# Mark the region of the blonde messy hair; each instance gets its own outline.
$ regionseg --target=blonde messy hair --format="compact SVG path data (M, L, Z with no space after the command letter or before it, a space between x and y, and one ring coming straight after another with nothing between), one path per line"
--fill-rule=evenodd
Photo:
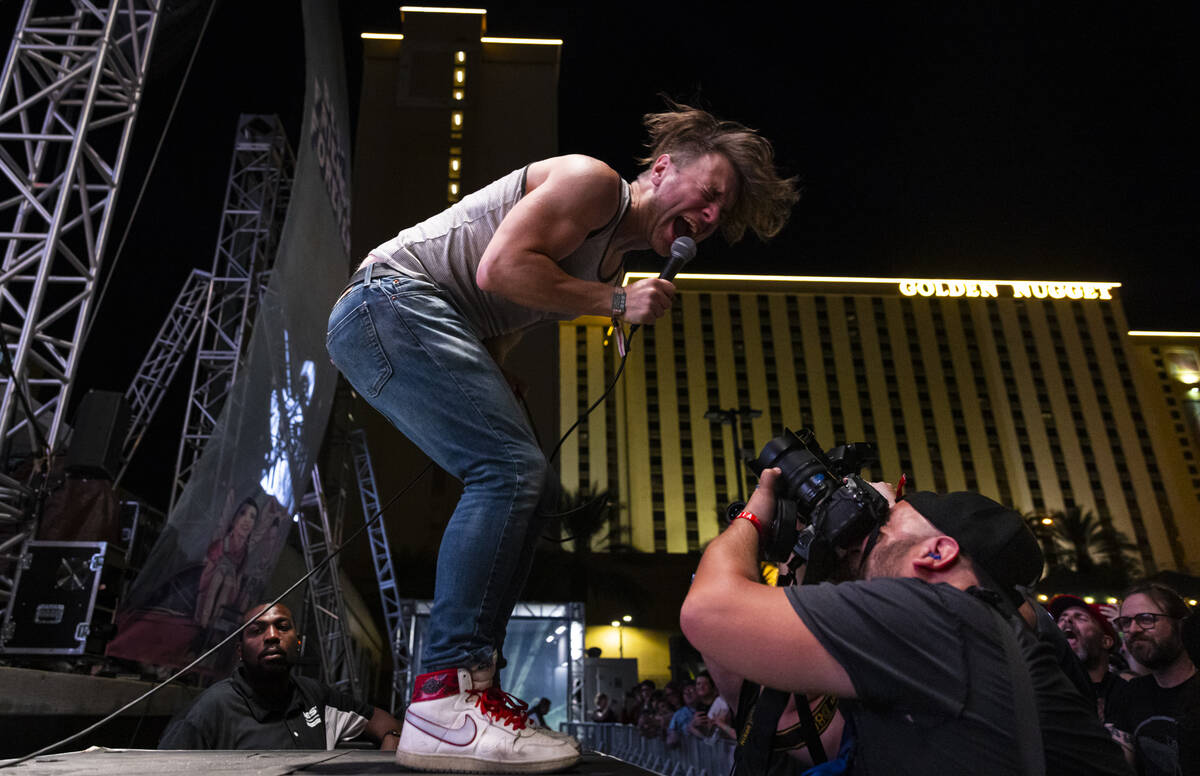
M682 167L711 153L720 153L730 161L739 178L738 196L722 220L721 231L729 245L740 241L748 227L762 240L767 240L780 232L788 220L792 207L799 198L796 178L781 178L774 164L774 153L771 143L756 131L737 122L721 120L706 111L666 99L668 111L645 114L643 121L649 136L647 144L650 154L637 162L649 166L662 154L670 155L675 164Z

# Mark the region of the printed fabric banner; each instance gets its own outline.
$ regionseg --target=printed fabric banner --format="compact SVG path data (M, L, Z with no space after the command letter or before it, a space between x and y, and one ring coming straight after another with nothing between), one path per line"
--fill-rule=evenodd
M163 666L182 667L237 628L245 608L260 602L303 496L311 485L311 468L323 440L337 377L324 349L326 314L347 278L349 239L349 125L339 23L335 0L303 0L307 89L294 181L275 263L258 309L246 356L209 440L160 537L119 611L117 636L108 644L107 655ZM229 648L203 666L206 673L226 673L234 652Z

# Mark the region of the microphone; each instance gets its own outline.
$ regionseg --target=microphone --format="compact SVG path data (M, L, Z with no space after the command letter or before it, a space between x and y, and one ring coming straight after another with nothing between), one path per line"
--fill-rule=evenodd
M683 236L674 240L670 249L670 256L668 262L660 274L659 279L672 280L687 263L695 257L697 250L696 242L691 237Z
M690 237L683 236L674 240L671 246L669 260L659 275L660 279L671 281L686 264L695 257L697 250L696 242ZM640 324L633 324L630 329L630 336L640 328Z

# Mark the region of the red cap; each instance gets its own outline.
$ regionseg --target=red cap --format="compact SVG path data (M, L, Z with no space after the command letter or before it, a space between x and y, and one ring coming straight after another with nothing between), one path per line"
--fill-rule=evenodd
M1046 608L1056 621L1067 608L1079 608L1087 611L1100 627L1105 635L1109 636L1113 641L1114 649L1120 642L1113 625L1103 613L1098 605L1088 603L1078 596L1064 594L1060 594L1051 599Z

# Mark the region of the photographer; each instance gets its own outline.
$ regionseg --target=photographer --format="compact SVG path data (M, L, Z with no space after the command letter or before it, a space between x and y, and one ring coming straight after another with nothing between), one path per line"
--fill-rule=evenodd
M836 695L854 736L848 773L1096 774L1128 773L1122 755L1100 726L1090 702L1078 693L1057 667L1053 653L1017 617L1011 601L998 594L1035 581L1043 565L1038 544L1019 515L976 493L916 493L889 504L869 535L837 555L837 575L855 581L775 588L758 583L760 537L773 535L780 469L766 469L745 511L706 550L680 615L683 632L711 664L762 685L789 692Z

